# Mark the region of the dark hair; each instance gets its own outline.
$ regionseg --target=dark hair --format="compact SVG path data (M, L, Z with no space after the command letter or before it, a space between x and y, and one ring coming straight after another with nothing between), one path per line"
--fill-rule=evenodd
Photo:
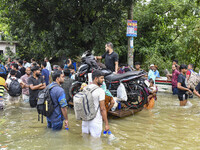
M37 66L37 63L32 63L32 64L34 67Z
M21 60L20 60L17 62L21 65L23 65L23 61Z
M31 61L35 61L34 57L33 59L32 57Z
M149 81L149 83L153 83L154 85L154 82L152 78L150 78Z
M140 62L135 62L135 65L140 65Z
M173 62L176 62L178 65L178 60L176 59L174 59Z
M62 65L61 63L60 68L62 68L63 70L64 66L63 63Z
M18 69L18 64L15 63L11 65L13 66L13 67L17 69Z
M92 74L92 80L94 80L97 76L97 78L101 76L104 76L104 73L99 70L95 70Z
M63 73L60 71L55 71L52 75L53 82L54 80L55 82L57 78L61 76L60 75Z
M187 66L185 64L181 64L180 66L180 70L185 69L187 69Z
M44 61L40 64L43 65L45 68L47 64L45 61Z
M112 50L114 48L113 44L111 42L107 42L106 45L110 47Z
M35 66L31 68L32 73L33 72L39 70L41 68L39 66Z
M11 75L16 75L16 71L13 69L11 69L10 74Z
M75 69L73 65L72 64L67 68L71 69Z
M64 74L65 76L69 76L70 74L70 70L68 69L64 69Z
M194 65L192 64L188 64L193 68L194 68Z

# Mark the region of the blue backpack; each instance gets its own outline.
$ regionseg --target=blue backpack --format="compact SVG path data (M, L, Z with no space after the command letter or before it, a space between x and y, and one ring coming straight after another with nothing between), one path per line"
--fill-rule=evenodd
M0 66L0 74L7 74L6 69L1 63Z

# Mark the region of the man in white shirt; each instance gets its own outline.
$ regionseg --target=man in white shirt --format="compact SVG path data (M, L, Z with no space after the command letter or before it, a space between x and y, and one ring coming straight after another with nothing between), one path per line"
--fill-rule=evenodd
M5 88L9 91L11 88L11 86L19 87L13 92L16 92L20 91L20 89L24 84L21 79L19 79L15 77L16 75L16 71L12 69L10 72L10 78L7 78ZM14 103L18 103L19 101L20 95L22 93L20 93L20 92L16 94L20 94L17 96L11 96L9 92L9 96L8 99L11 104ZM18 81L20 85L19 86L13 85L11 85L12 81L13 80L17 80ZM13 87L12 89L14 89ZM13 93L15 94L17 93Z
M51 65L48 59L49 58L45 58L44 60L46 63L46 68L49 72L49 75L51 75L52 70Z
M105 126L105 131L107 131L109 130L109 126L107 116L107 112L105 106L105 92L102 88L98 88L92 92L92 95L94 99L95 109L98 110L95 118L89 121L82 121L82 133L89 134L94 137L100 137L101 135L103 122L104 120ZM95 86L99 86L99 87L103 84L104 78L102 71L96 70L92 73L92 78L93 82L91 85L87 85L91 88Z

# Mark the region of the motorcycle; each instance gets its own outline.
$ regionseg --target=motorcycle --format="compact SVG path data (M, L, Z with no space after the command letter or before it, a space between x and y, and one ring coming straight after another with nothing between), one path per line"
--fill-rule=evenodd
M147 95L145 90L140 81L140 79L146 74L142 71L130 71L123 74L115 74L113 73L109 70L103 69L98 66L94 57L91 53L87 51L88 52L83 53L82 58L82 63L77 72L75 77L75 81L70 88L70 96L72 97L77 93L79 92L81 87L82 83L88 83L88 73L92 73L95 69L99 69L100 70L104 73L104 77L107 88L115 98L117 95L117 89L121 82L124 86L127 94L128 100L123 102L126 106L130 108L137 109L143 107L147 102Z

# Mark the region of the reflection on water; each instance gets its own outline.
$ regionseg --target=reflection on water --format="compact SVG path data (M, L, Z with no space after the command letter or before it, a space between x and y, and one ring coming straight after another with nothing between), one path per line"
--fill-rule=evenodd
M200 106L199 99L195 98L189 101L194 105L187 107L179 107L179 102L177 96L173 96L169 94L159 94L154 110L144 110L132 116L117 119L111 118L109 119L111 131L117 139L111 141L108 136L104 136L100 139L95 139L89 136L82 136L81 131L81 122L76 120L72 109L69 109L69 131L63 129L61 132L53 132L46 128L46 123L42 123L38 122L37 113L35 109L32 109L27 105L21 103L17 105L7 106L5 110L0 112L0 149L24 149L28 150L39 149L55 149L59 150L70 149L83 149L81 150L90 149L112 149L116 150L123 149L167 149L200 149Z

